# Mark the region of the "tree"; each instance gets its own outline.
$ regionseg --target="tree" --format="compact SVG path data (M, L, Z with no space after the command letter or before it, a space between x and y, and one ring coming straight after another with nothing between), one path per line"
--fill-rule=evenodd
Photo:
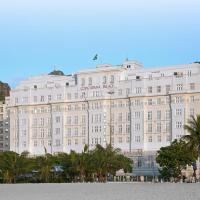
M190 134L183 136L183 138L187 143L187 144L191 151L193 151L199 154L197 155L200 156L200 115L197 115L196 118L193 116L191 118L188 122L188 124L184 126L185 130Z
M36 157L35 161L36 163L36 170L38 170L39 174L39 175L38 179L39 177L40 182L46 183L51 182L51 172L54 162L54 157L50 154L46 153L44 156L40 156Z
M185 169L186 169L187 165L192 165L193 161L196 159L196 155L188 149L188 148L185 141L181 140L180 141L176 140L174 140L171 144L170 146L164 147L163 147L158 151L156 159L157 163L160 165L161 169L160 168L161 177L166 180L170 180L170 178L172 178L176 181L180 180L180 179L182 176L182 170Z
M31 158L30 160L27 156L27 154L22 154L20 155L14 152L10 151L11 152L1 152L0 155L0 167L2 175L3 181L5 183L16 183L17 179L21 176L20 175L26 174L26 173L31 171L33 164L32 166Z
M200 115L197 115L196 118L193 116L191 118L188 122L188 124L184 126L185 130L190 134L188 134L182 137L182 139L186 141L187 145L190 150L190 151L196 153L200 158ZM197 168L196 165L196 161L194 161L193 164L193 175L196 182L196 172Z

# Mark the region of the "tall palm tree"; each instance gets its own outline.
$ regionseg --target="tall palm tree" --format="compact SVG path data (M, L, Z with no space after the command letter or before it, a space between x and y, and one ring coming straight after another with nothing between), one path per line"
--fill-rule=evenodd
M184 136L183 135L183 139L187 142L187 145L191 151L192 155L197 158L200 157L200 115L198 115L197 114L196 119L193 115L190 120L189 120L187 125L184 125L184 129L190 134L188 134ZM195 183L196 181L196 172L197 168L196 165L196 161L194 161L193 164L193 175L195 179Z
M197 114L196 119L193 115L190 120L189 120L187 125L184 125L184 129L190 134L188 134L184 136L183 135L183 139L187 142L188 147L194 152L198 154L199 158L200 156L200 115L198 115Z

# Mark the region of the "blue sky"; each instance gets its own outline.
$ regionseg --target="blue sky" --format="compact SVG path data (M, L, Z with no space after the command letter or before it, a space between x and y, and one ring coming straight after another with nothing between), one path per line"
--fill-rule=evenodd
M7 82L13 87L21 80L29 76L47 73L53 70L54 66L68 74L81 69L94 67L98 63L120 64L127 58L141 61L145 67L171 65L175 64L190 63L200 59L200 0L0 0L0 80ZM93 56L98 53L100 59L96 62L92 61Z

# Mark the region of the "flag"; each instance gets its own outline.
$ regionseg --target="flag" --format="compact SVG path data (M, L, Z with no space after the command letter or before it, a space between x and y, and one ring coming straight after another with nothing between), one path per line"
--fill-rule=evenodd
M98 54L96 54L93 58L93 60L97 60L98 58Z

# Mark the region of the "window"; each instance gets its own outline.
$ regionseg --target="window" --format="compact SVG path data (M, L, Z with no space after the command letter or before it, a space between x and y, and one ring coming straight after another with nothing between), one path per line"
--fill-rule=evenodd
M122 89L119 89L118 91L118 95L121 96L122 94Z
M85 136L86 134L86 127L82 127L82 136Z
M81 86L85 86L85 79L83 77L81 80Z
M82 104L82 110L85 110L86 108L86 104Z
M33 129L33 136L31 137L36 138L37 138L37 129Z
M159 109L157 112L157 119L160 120L161 120L161 111Z
M44 126L44 118L40 118L40 125L43 126Z
M103 76L103 84L106 84L107 83L107 79L106 76Z
M158 98L157 100L157 104L160 105L161 103L161 98Z
M190 96L190 102L194 102L195 100L194 96Z
M37 147L37 140L34 140L34 145L33 143L34 147Z
M136 94L141 94L141 89L142 91L141 87L136 87Z
M22 100L23 103L28 103L28 97L23 97Z
M60 133L60 128L56 128L56 135L59 135Z
M153 103L152 99L148 99L148 105L152 105Z
M170 110L166 110L165 112L165 116L166 120L169 120L170 118Z
M118 133L121 134L122 134L122 125L119 125L118 128Z
M70 147L71 143L71 139L68 139L68 144Z
M122 143L122 137L119 137L118 140L119 143Z
M177 96L176 98L175 96L175 102L177 103L181 103L182 101L182 97L181 96Z
M84 124L86 121L86 116L84 115L82 115L82 123Z
M183 89L183 84L177 84L176 88L177 90L178 91L182 91Z
M140 136L135 136L135 142L140 142Z
M71 128L68 128L67 131L67 136L71 136Z
M74 123L77 124L78 124L78 116L75 116L74 119Z
M152 136L149 136L148 138L148 142L152 142Z
M76 109L74 110L78 110L78 104L75 104L74 108Z
M126 125L126 133L130 133L130 125ZM113 128L114 128L114 127L113 126Z
M156 128L158 133L162 132L161 131L161 123L159 123L161 122L157 123L157 127Z
M194 109L194 108L190 108L190 116L194 116L194 112L195 114Z
M151 86L149 87L148 88L148 93L152 93L152 86Z
M135 130L138 131L140 130L140 124L138 123L136 124L135 125Z
M90 76L88 79L88 85L92 85L92 78Z
M43 148L44 144L44 140L39 141L41 142L41 145Z
M67 124L70 125L71 123L71 116L68 116L67 119Z
M191 77L192 73L192 71L190 70L188 70L188 77Z
M111 75L110 78L110 83L114 83L114 75Z
M70 105L68 105L67 108L68 111L72 110L72 106Z
M176 116L181 116L182 114L182 109L176 109L175 112Z
M15 104L19 103L18 102L18 98L15 98Z
M161 135L158 135L157 137L157 141L160 142L161 142Z
M169 93L170 89L170 85L166 85L166 93Z
M52 100L52 96L50 95L48 95L48 101L51 101Z
M37 126L37 118L34 118L33 121L33 126Z
M134 102L135 107L136 106L140 106L141 105L141 101L138 99L137 98Z
M78 136L78 127L75 127L75 136Z
M61 100L62 98L62 94L57 94L57 100Z
M78 93L75 93L74 96L75 99L78 99Z
M118 113L118 122L122 122L122 113Z
M161 93L161 86L157 86L157 93Z
M45 132L43 128L41 129L40 130L40 137L43 138L44 138Z
M129 143L130 141L130 137L126 137L126 143Z
M176 127L177 129L181 129L182 127L182 122L178 121L177 123L176 121Z
M75 139L75 145L78 145L78 139Z
M44 96L41 96L40 101L43 102L44 102Z
M195 90L195 83L190 83L190 90Z
M151 133L152 133L152 123L148 123L148 132Z
M138 119L140 118L140 111L136 111L138 112L135 112L135 118Z
M152 111L148 111L147 119L150 120L152 120Z
M171 137L172 136L168 135L166 137L167 142L170 142L171 141Z
M60 146L60 140L58 139L56 139L56 146Z
M48 140L48 146L51 146L52 143L51 140Z
M166 122L165 126L166 132L170 132L170 123L168 122Z
M130 88L126 88L126 95L128 96L130 93Z
M56 123L60 123L60 116L57 116L56 119Z

